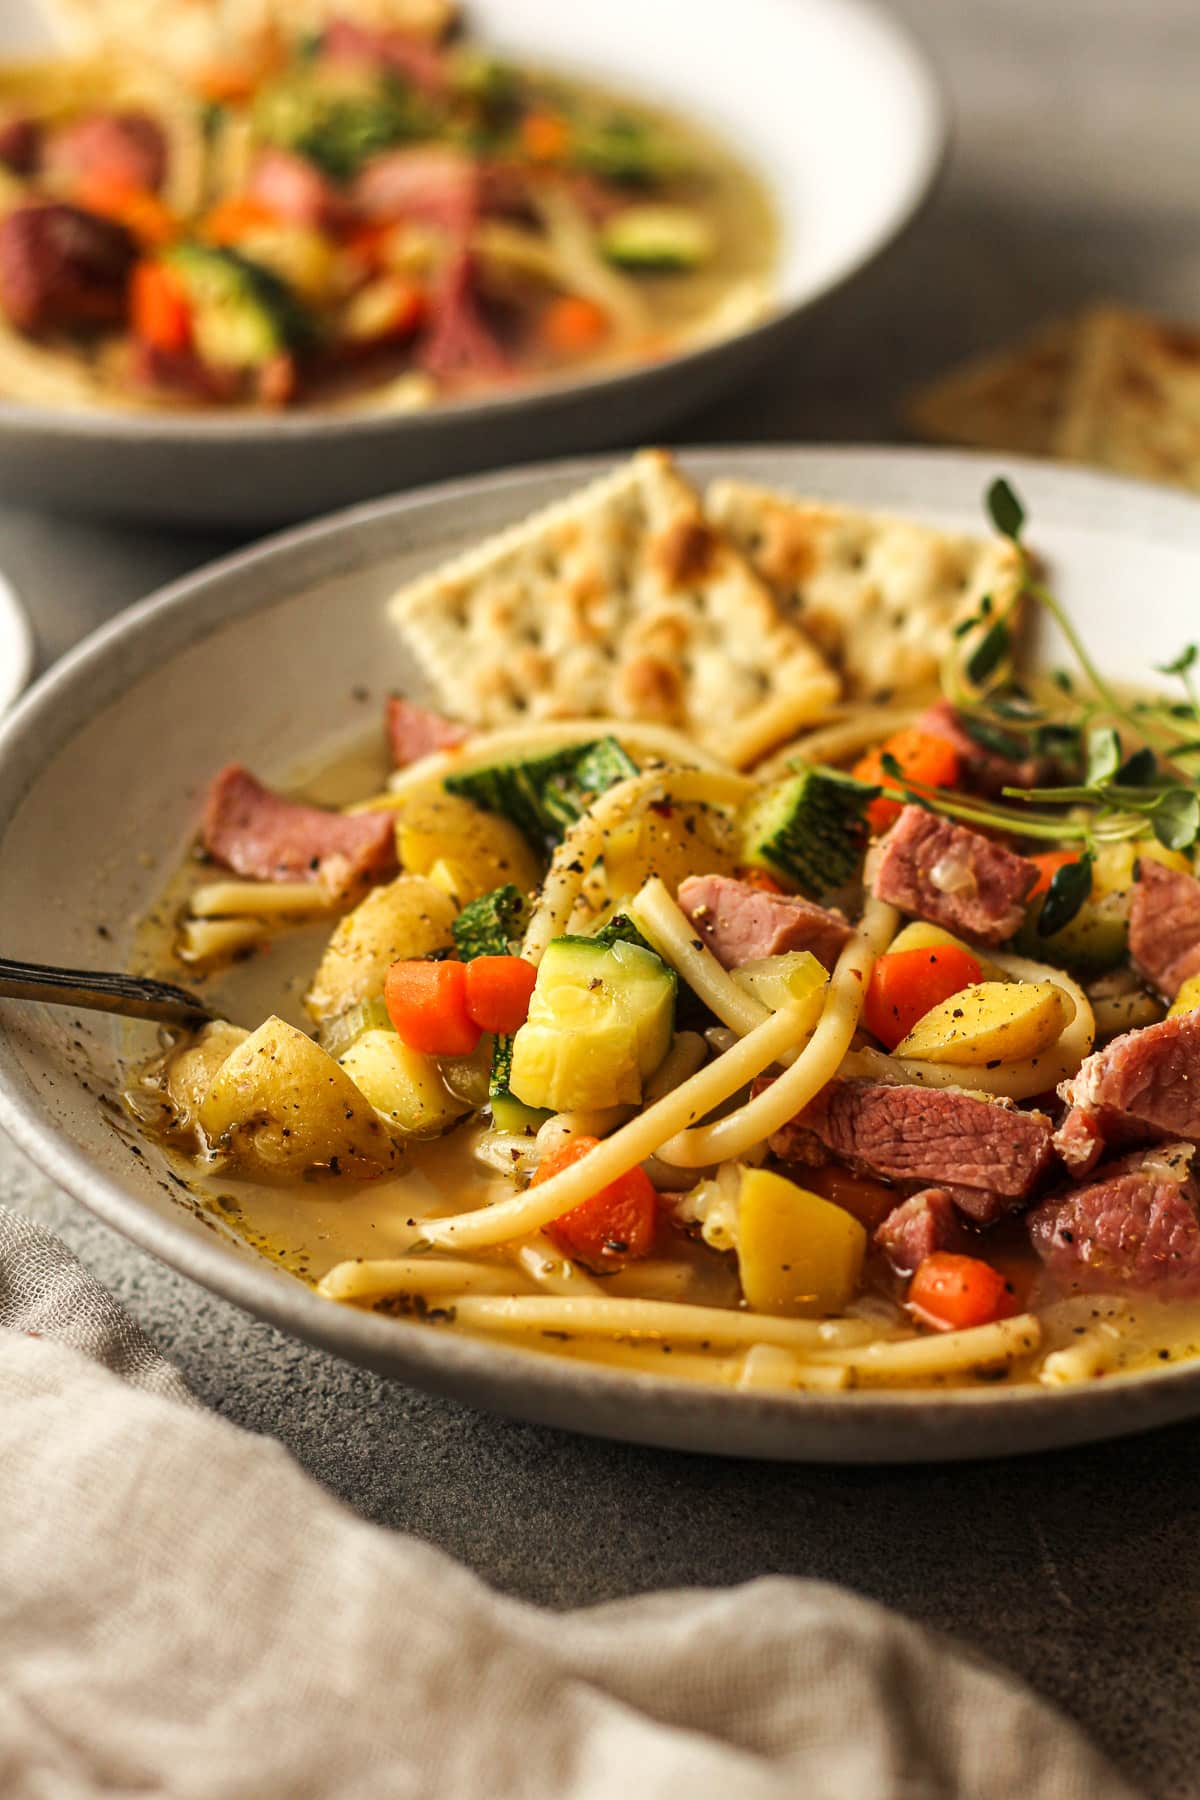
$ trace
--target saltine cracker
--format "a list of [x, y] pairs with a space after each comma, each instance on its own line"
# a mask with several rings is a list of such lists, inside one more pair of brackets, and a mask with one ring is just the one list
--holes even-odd
[[714, 481], [705, 498], [709, 517], [741, 548], [787, 610], [843, 677], [847, 698], [881, 701], [933, 683], [957, 623], [976, 611], [986, 594], [998, 612], [1009, 613], [1019, 602], [1022, 583], [1021, 555], [1007, 540], [946, 532], [906, 519], [764, 490], [735, 480]]
[[582, 491], [490, 540], [402, 591], [393, 601], [393, 613], [449, 711], [480, 726], [497, 727], [549, 719], [605, 716], [657, 722], [680, 728], [735, 766], [743, 766], [823, 712], [839, 697], [840, 685], [801, 627], [788, 619], [739, 551], [706, 519], [698, 496], [663, 451], [645, 451]]
[[1015, 346], [968, 360], [913, 394], [906, 408], [907, 421], [918, 434], [932, 440], [1034, 456], [1052, 455], [1062, 420], [1079, 337], [1079, 320], [1062, 319], [1048, 322]]
[[1064, 459], [1092, 464], [1131, 476], [1200, 489], [1200, 332], [1174, 326], [1125, 308], [1110, 306], [1093, 309], [1084, 321], [1063, 420], [1053, 447], [1055, 454]]

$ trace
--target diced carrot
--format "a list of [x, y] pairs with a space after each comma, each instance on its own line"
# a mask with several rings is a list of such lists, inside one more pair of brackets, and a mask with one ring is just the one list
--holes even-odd
[[150, 247], [157, 247], [172, 241], [179, 234], [179, 223], [166, 205], [152, 192], [102, 174], [84, 179], [78, 186], [75, 197], [82, 208], [124, 225], [139, 242]]
[[559, 115], [547, 112], [528, 113], [522, 120], [519, 129], [520, 146], [530, 161], [549, 163], [561, 161], [566, 155], [570, 144], [570, 132], [567, 122]]
[[201, 226], [202, 235], [212, 242], [223, 245], [236, 243], [252, 232], [277, 225], [280, 217], [271, 207], [254, 194], [236, 194], [219, 201], [206, 215]]
[[[648, 1254], [653, 1245], [658, 1217], [658, 1194], [644, 1171], [637, 1167], [601, 1189], [546, 1227], [548, 1234], [570, 1256], [598, 1269], [614, 1269]], [[586, 1156], [599, 1142], [594, 1137], [580, 1136], [569, 1141], [540, 1164], [530, 1185], [539, 1185]]]
[[979, 962], [966, 951], [951, 945], [892, 951], [876, 959], [864, 1002], [864, 1024], [889, 1050], [894, 1049], [926, 1013], [964, 988], [981, 982], [982, 972]]
[[200, 70], [194, 77], [193, 86], [203, 99], [217, 105], [231, 104], [247, 100], [251, 97], [263, 72], [245, 62], [231, 61], [211, 63]]
[[389, 242], [397, 232], [397, 221], [390, 219], [356, 226], [345, 239], [343, 247], [346, 252], [372, 272], [383, 266], [386, 260], [386, 252]]
[[455, 961], [412, 961], [398, 961], [390, 967], [385, 982], [384, 999], [389, 1018], [406, 1047], [426, 1054], [455, 1056], [472, 1054], [483, 1033], [468, 1013], [466, 997], [466, 965]]
[[131, 322], [134, 336], [142, 343], [154, 349], [169, 352], [178, 352], [187, 349], [191, 338], [191, 306], [185, 286], [176, 272], [160, 261], [141, 261], [134, 268], [130, 292]]
[[466, 966], [466, 1004], [471, 1018], [485, 1032], [514, 1034], [526, 1020], [536, 979], [535, 967], [518, 955], [475, 956]]
[[957, 1330], [983, 1325], [1013, 1316], [1017, 1310], [1017, 1299], [1010, 1283], [988, 1263], [978, 1258], [946, 1252], [934, 1252], [920, 1263], [908, 1288], [907, 1307], [921, 1322], [937, 1330]]
[[[886, 784], [890, 781], [883, 768], [883, 756], [888, 755], [894, 758], [905, 778], [916, 785], [931, 788], [952, 788], [959, 781], [960, 759], [953, 745], [946, 739], [916, 727], [909, 727], [894, 734], [858, 760], [852, 772], [858, 779], [875, 784]], [[873, 830], [878, 833], [885, 831], [899, 815], [902, 806], [898, 802], [880, 797], [870, 805], [867, 816]]]
[[544, 342], [554, 353], [565, 355], [578, 354], [596, 346], [609, 331], [609, 318], [605, 309], [596, 302], [582, 295], [564, 295], [550, 303], [542, 313], [539, 328]]
[[1049, 851], [1028, 858], [1039, 869], [1038, 877], [1027, 898], [1031, 899], [1047, 892], [1054, 877], [1061, 868], [1073, 864], [1079, 860], [1077, 851]]

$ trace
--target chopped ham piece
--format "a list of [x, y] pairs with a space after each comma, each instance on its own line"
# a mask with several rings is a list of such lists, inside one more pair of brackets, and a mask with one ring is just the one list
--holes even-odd
[[1039, 756], [1012, 759], [977, 742], [965, 727], [956, 710], [948, 700], [942, 699], [929, 708], [917, 722], [917, 729], [948, 741], [958, 754], [963, 783], [973, 791], [990, 796], [999, 796], [1005, 787], [1032, 788], [1043, 784], [1053, 772], [1052, 760]]
[[284, 882], [320, 881], [335, 892], [345, 892], [364, 881], [388, 878], [396, 868], [394, 819], [386, 812], [349, 816], [286, 800], [262, 784], [241, 765], [228, 765], [214, 780], [207, 799], [202, 830], [203, 845], [213, 857], [247, 879]]
[[931, 1187], [920, 1190], [894, 1208], [876, 1230], [873, 1242], [884, 1252], [895, 1273], [904, 1276], [912, 1275], [926, 1257], [940, 1251], [960, 1252], [964, 1244], [964, 1233], [955, 1208], [954, 1196], [943, 1187]]
[[37, 165], [42, 139], [42, 127], [36, 119], [22, 115], [12, 115], [0, 122], [0, 164], [11, 172], [20, 175], [32, 174]]
[[874, 868], [873, 891], [878, 898], [908, 913], [990, 945], [998, 944], [1013, 934], [1023, 921], [1025, 897], [1038, 877], [1034, 863], [964, 827], [911, 804], [905, 807], [880, 846]]
[[372, 222], [414, 219], [443, 229], [456, 240], [464, 243], [478, 211], [480, 180], [479, 167], [453, 147], [433, 146], [388, 150], [370, 159], [355, 178], [351, 192], [355, 211]]
[[268, 148], [261, 152], [253, 164], [246, 192], [284, 222], [305, 226], [320, 226], [337, 222], [345, 209], [335, 187], [317, 167], [299, 155], [279, 148]]
[[1095, 1292], [1144, 1292], [1160, 1298], [1194, 1298], [1200, 1296], [1200, 1193], [1191, 1166], [1196, 1146], [1177, 1142], [1102, 1170], [1097, 1180], [1049, 1198], [1029, 1214], [1031, 1244], [1060, 1287]]
[[454, 259], [432, 303], [433, 321], [419, 360], [427, 372], [439, 379], [469, 379], [473, 376], [501, 377], [512, 372], [511, 360], [482, 316], [475, 294], [475, 263], [469, 252], [464, 251]]
[[[863, 1172], [893, 1181], [943, 1185], [957, 1207], [982, 1224], [1028, 1198], [1052, 1158], [1051, 1121], [1041, 1112], [1019, 1110], [951, 1089], [834, 1079], [806, 1109], [770, 1138], [770, 1150], [785, 1162], [820, 1163], [833, 1158]], [[952, 1173], [952, 1185], [942, 1178]]]
[[131, 347], [128, 368], [131, 381], [152, 389], [177, 393], [199, 403], [227, 404], [237, 399], [239, 391], [239, 377], [235, 371], [220, 370], [209, 364], [191, 347], [172, 351], [136, 341]]
[[118, 320], [124, 312], [129, 275], [137, 255], [133, 239], [123, 226], [66, 204], [48, 203], [16, 207], [0, 220], [0, 306], [16, 327], [29, 331]]
[[1185, 1138], [1200, 1142], [1200, 1013], [1187, 1013], [1124, 1033], [1084, 1060], [1077, 1074], [1060, 1085], [1058, 1093], [1071, 1109], [1059, 1130], [1057, 1141], [1066, 1161], [1077, 1172], [1085, 1172], [1097, 1158], [1088, 1148], [1114, 1141], [1128, 1143], [1130, 1136]]
[[430, 43], [400, 29], [373, 30], [348, 19], [334, 19], [321, 35], [320, 56], [334, 63], [380, 70], [391, 70], [425, 94], [436, 97], [445, 91], [448, 78], [445, 59]]
[[1054, 1134], [1054, 1147], [1075, 1179], [1085, 1178], [1108, 1151], [1147, 1143], [1153, 1139], [1155, 1133], [1139, 1121], [1110, 1108], [1103, 1107], [1093, 1110], [1078, 1106], [1070, 1108]]
[[1200, 883], [1188, 873], [1171, 869], [1148, 857], [1140, 860], [1138, 877], [1133, 890], [1130, 912], [1130, 955], [1144, 981], [1172, 1000], [1185, 980], [1200, 972]]
[[431, 709], [416, 704], [400, 696], [391, 696], [387, 703], [386, 723], [394, 765], [401, 769], [434, 751], [455, 748], [470, 735], [469, 728]]
[[830, 971], [853, 931], [842, 915], [800, 898], [774, 894], [724, 875], [689, 876], [678, 886], [678, 903], [697, 932], [726, 969], [754, 960], [788, 951], [809, 951]]
[[45, 145], [42, 160], [43, 172], [50, 180], [73, 188], [91, 180], [119, 187], [155, 192], [161, 187], [167, 168], [167, 141], [161, 125], [148, 114], [132, 111], [120, 113], [97, 113], [73, 121], [54, 132]]

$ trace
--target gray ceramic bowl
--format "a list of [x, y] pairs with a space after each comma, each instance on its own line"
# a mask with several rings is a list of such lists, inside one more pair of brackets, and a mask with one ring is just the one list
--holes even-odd
[[[557, 0], [470, 0], [471, 21], [485, 41], [536, 64], [579, 72], [611, 88], [656, 99], [716, 130], [761, 173], [776, 201], [781, 233], [776, 310], [770, 321], [692, 353], [623, 374], [410, 415], [307, 413], [229, 417], [210, 414], [87, 413], [0, 403], [0, 485], [7, 497], [101, 515], [231, 527], [298, 520], [355, 500], [455, 474], [646, 439], [781, 352], [808, 310], [869, 262], [911, 218], [933, 178], [946, 134], [940, 95], [926, 62], [897, 24], [864, 0], [740, 0], [736, 18], [717, 0], [605, 0], [603, 5], [564, 5]], [[8, 0], [0, 10], [0, 54], [27, 46], [34, 19], [33, 0]]]
[[[77, 648], [30, 692], [0, 730], [0, 915], [6, 952], [50, 962], [105, 966], [122, 960], [133, 920], [150, 904], [189, 839], [206, 779], [228, 758], [243, 758], [270, 779], [312, 760], [313, 748], [360, 736], [382, 692], [412, 674], [387, 602], [398, 582], [486, 533], [568, 492], [603, 466], [592, 461], [466, 483], [362, 507], [202, 571], [126, 613]], [[389, 1375], [522, 1417], [660, 1445], [779, 1458], [904, 1461], [1029, 1450], [1126, 1432], [1200, 1411], [1200, 1363], [1070, 1390], [768, 1396], [699, 1389], [486, 1344], [326, 1303], [186, 1205], [155, 1149], [137, 1140], [108, 1097], [117, 1087], [116, 1028], [104, 1018], [11, 1003], [0, 1009], [0, 1120], [53, 1178], [145, 1249], [277, 1326]], [[1167, 658], [1193, 630], [1200, 555], [1200, 505], [1185, 497], [1084, 473], [1004, 461], [1026, 501], [1053, 579], [1104, 663], [1123, 671]], [[720, 450], [685, 456], [684, 467], [700, 481], [720, 472], [971, 528], [980, 522], [980, 495], [997, 466], [987, 458], [889, 450]]]

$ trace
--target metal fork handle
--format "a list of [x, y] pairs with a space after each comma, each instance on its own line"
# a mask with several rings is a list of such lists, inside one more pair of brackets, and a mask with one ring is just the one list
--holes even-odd
[[109, 1012], [171, 1024], [194, 1025], [213, 1017], [208, 1007], [192, 993], [171, 984], [115, 972], [67, 969], [0, 957], [0, 998], [30, 1000]]

